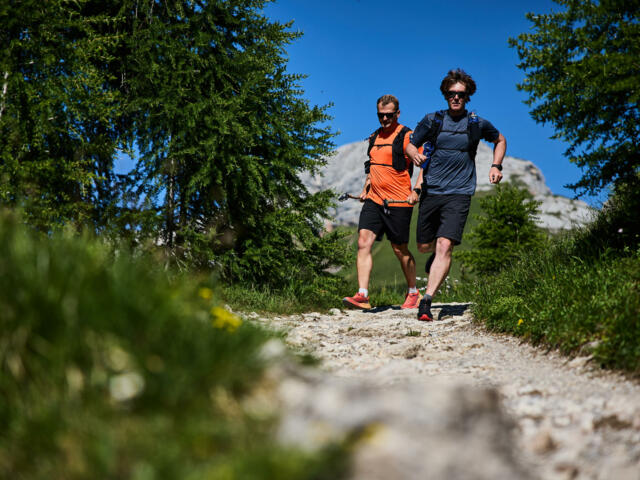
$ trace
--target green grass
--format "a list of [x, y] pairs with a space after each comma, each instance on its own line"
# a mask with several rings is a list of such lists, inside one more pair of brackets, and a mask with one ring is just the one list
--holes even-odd
[[591, 354], [601, 366], [640, 374], [640, 224], [638, 217], [640, 198], [637, 188], [620, 187], [610, 199], [591, 224], [584, 228], [553, 239], [537, 251], [529, 252], [517, 262], [508, 266], [494, 277], [477, 283], [474, 291], [475, 317], [492, 329], [520, 336], [536, 344], [542, 344], [569, 354]]
[[247, 312], [275, 313], [292, 314], [313, 311], [327, 311], [332, 308], [342, 306], [341, 299], [347, 295], [348, 285], [340, 276], [317, 277], [313, 283], [303, 284], [293, 282], [283, 289], [276, 289], [251, 285], [235, 284], [217, 286], [220, 298], [234, 309]]
[[559, 242], [548, 250], [537, 252], [522, 259], [520, 263], [502, 272], [488, 282], [479, 282], [473, 299], [475, 316], [491, 329], [520, 336], [536, 344], [544, 344], [568, 354], [593, 354], [596, 361], [602, 366], [640, 373], [640, 250], [628, 257], [605, 255], [598, 259], [586, 261], [576, 256], [566, 256], [567, 243]]
[[96, 240], [56, 235], [45, 237], [26, 231], [17, 219], [0, 219], [0, 447], [0, 478], [29, 479], [206, 479], [330, 479], [343, 477], [347, 455], [339, 446], [313, 455], [278, 446], [273, 437], [278, 411], [250, 409], [247, 402], [257, 391], [267, 392], [263, 376], [266, 364], [259, 350], [273, 336], [222, 309], [212, 290], [187, 277], [167, 272], [151, 259], [116, 253]]

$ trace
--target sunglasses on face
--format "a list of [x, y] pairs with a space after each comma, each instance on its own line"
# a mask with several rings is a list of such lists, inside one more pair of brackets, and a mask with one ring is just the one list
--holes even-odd
[[393, 112], [378, 112], [377, 115], [380, 120], [384, 119], [386, 117], [392, 118], [397, 112], [397, 111]]
[[451, 91], [447, 91], [446, 95], [449, 99], [453, 98], [457, 95], [458, 96], [462, 99], [466, 98], [466, 92], [462, 91], [457, 91], [449, 90]]

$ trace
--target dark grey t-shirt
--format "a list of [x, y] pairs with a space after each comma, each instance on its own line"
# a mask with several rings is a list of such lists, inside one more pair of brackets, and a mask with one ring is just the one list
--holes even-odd
[[[428, 166], [426, 175], [422, 186], [423, 190], [430, 194], [457, 194], [474, 195], [476, 186], [476, 172], [475, 163], [471, 158], [468, 151], [468, 140], [467, 129], [468, 117], [466, 113], [458, 118], [453, 118], [446, 112], [443, 119], [442, 128], [437, 138], [435, 151]], [[413, 133], [411, 143], [418, 148], [426, 141], [426, 137], [435, 116], [435, 112], [426, 115], [418, 124]], [[481, 134], [481, 138], [489, 142], [495, 142], [498, 138], [499, 132], [488, 120], [478, 117]]]

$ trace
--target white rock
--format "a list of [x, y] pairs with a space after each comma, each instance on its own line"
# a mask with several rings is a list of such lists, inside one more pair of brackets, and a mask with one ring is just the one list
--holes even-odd
[[495, 390], [463, 387], [437, 382], [398, 385], [381, 387], [360, 379], [318, 378], [295, 382], [285, 381], [280, 389], [282, 402], [287, 415], [282, 418], [279, 433], [281, 443], [313, 450], [332, 442], [354, 437], [359, 439], [354, 450], [354, 480], [386, 480], [391, 479], [416, 480], [428, 478], [521, 479], [530, 478], [524, 467], [517, 462], [512, 439], [513, 424], [504, 413]]
[[260, 358], [265, 361], [270, 361], [278, 359], [284, 357], [286, 353], [286, 347], [282, 341], [276, 338], [272, 338], [263, 344], [259, 352]]
[[135, 372], [129, 372], [120, 374], [113, 377], [109, 380], [109, 390], [111, 398], [117, 401], [125, 401], [136, 397], [143, 391], [145, 383], [143, 377], [139, 374]]

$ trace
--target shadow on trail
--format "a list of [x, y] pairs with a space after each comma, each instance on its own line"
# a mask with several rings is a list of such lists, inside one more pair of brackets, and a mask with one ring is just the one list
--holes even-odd
[[[440, 309], [438, 316], [438, 320], [448, 317], [462, 315], [470, 307], [471, 303], [459, 304], [438, 304], [436, 303], [431, 306], [435, 310]], [[391, 310], [399, 311], [403, 309], [398, 305], [381, 305], [364, 311], [371, 314], [380, 313]]]
[[467, 303], [465, 304], [443, 304], [440, 306], [435, 304], [431, 307], [434, 309], [440, 308], [440, 312], [438, 314], [438, 320], [448, 317], [455, 316], [459, 316], [463, 314], [468, 309], [471, 304]]
[[386, 305], [382, 306], [377, 306], [373, 308], [366, 310], [365, 309], [365, 313], [379, 313], [384, 312], [390, 310], [401, 310], [401, 307], [397, 305]]

